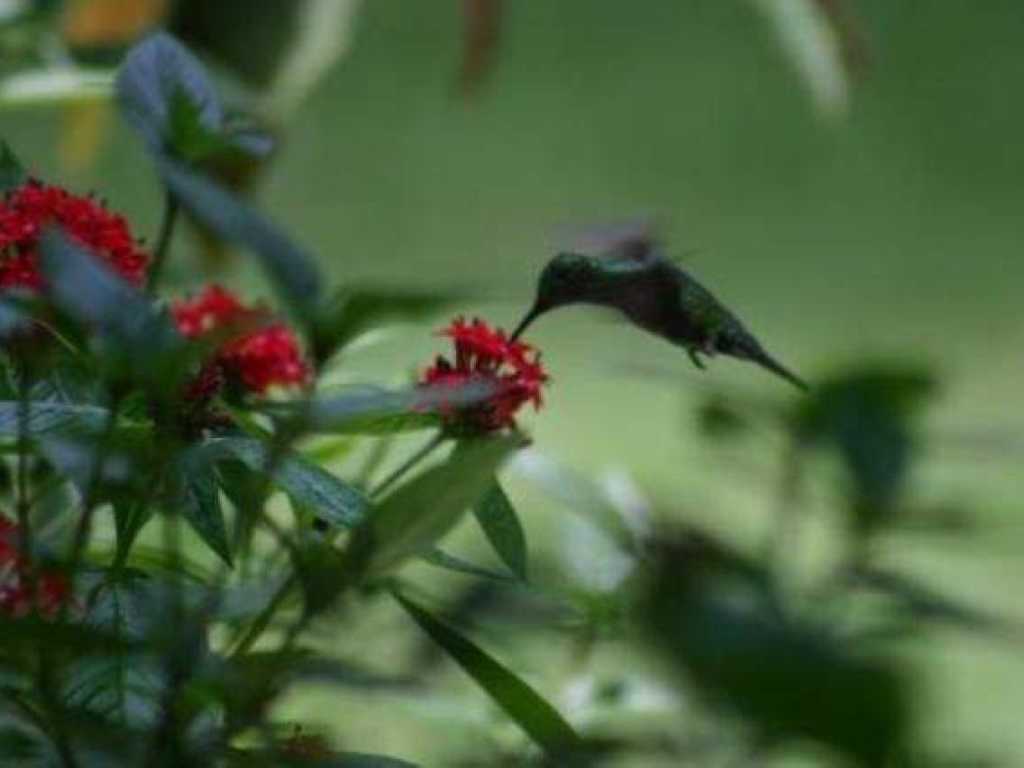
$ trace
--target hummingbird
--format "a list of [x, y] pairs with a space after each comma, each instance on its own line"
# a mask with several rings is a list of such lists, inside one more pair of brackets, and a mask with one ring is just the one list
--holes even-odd
[[558, 253], [546, 266], [540, 275], [535, 301], [511, 336], [514, 341], [535, 319], [548, 312], [564, 306], [583, 303], [609, 307], [619, 311], [636, 325], [685, 349], [696, 368], [705, 369], [704, 358], [721, 354], [752, 362], [783, 378], [803, 390], [809, 389], [804, 381], [772, 357], [734, 314], [694, 277], [667, 257], [653, 240], [644, 235], [622, 241], [605, 253], [592, 255], [569, 251]]

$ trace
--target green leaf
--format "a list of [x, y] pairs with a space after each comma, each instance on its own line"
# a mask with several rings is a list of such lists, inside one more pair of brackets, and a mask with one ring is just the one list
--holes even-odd
[[131, 499], [123, 499], [114, 501], [113, 506], [116, 542], [115, 559], [117, 563], [125, 563], [140, 532], [153, 516], [153, 511], [151, 507]]
[[[161, 458], [151, 430], [121, 424], [107, 434], [105, 430], [51, 431], [36, 436], [39, 453], [67, 479], [74, 483], [82, 493], [91, 489], [99, 494], [98, 499], [130, 499], [136, 494], [146, 493], [155, 480], [153, 473]], [[97, 469], [97, 461], [103, 462]]]
[[903, 754], [908, 725], [908, 693], [898, 670], [885, 660], [871, 658], [836, 635], [780, 611], [769, 576], [760, 565], [702, 535], [690, 532], [686, 537], [664, 538], [660, 553], [656, 551], [647, 595], [639, 615], [656, 645], [678, 666], [686, 685], [696, 686], [708, 699], [743, 717], [754, 731], [783, 744], [812, 741], [831, 748], [865, 768], [889, 764], [890, 758]]
[[492, 486], [483, 498], [473, 508], [474, 515], [495, 551], [510, 570], [523, 581], [527, 580], [527, 544], [524, 530], [512, 504], [496, 479], [494, 479]]
[[[359, 525], [366, 516], [367, 502], [364, 496], [353, 487], [343, 482], [325, 470], [291, 453], [278, 458], [274, 468], [274, 482], [296, 503], [336, 526], [350, 528]], [[207, 461], [216, 462], [235, 460], [258, 472], [266, 471], [273, 458], [270, 447], [252, 438], [227, 437], [209, 439], [200, 447]]]
[[463, 515], [486, 491], [495, 472], [517, 445], [510, 437], [468, 441], [459, 444], [445, 463], [428, 470], [391, 493], [354, 532], [350, 552], [355, 567], [368, 577], [378, 576], [398, 566], [407, 558], [429, 552], [437, 542], [456, 525]]
[[211, 163], [218, 167], [227, 164], [244, 162], [254, 157], [265, 155], [272, 149], [272, 139], [255, 131], [242, 132], [228, 129], [223, 125], [210, 126], [205, 120], [200, 107], [182, 91], [178, 89], [171, 97], [169, 117], [169, 132], [175, 155], [191, 164], [200, 165]]
[[1023, 637], [1021, 627], [1016, 626], [1013, 622], [939, 593], [912, 577], [883, 569], [869, 566], [862, 566], [851, 571], [848, 575], [848, 581], [853, 587], [882, 594], [893, 600], [901, 617], [919, 627], [921, 623], [932, 623], [949, 625], [972, 631], [1018, 641]]
[[126, 56], [118, 73], [116, 84], [117, 99], [124, 117], [142, 136], [151, 150], [160, 154], [167, 148], [180, 149], [174, 144], [183, 137], [174, 135], [173, 106], [176, 99], [186, 99], [195, 109], [198, 123], [211, 132], [219, 132], [223, 119], [223, 111], [215, 89], [202, 65], [188, 50], [170, 35], [161, 32], [152, 35], [133, 47]]
[[175, 484], [176, 488], [175, 505], [192, 528], [209, 547], [230, 566], [233, 562], [224, 517], [224, 513], [220, 500], [218, 478], [213, 464], [209, 462], [200, 445], [181, 453], [177, 463]]
[[494, 581], [513, 582], [517, 580], [511, 576], [474, 564], [452, 555], [437, 547], [421, 556], [424, 562], [439, 568], [457, 573], [486, 579]]
[[[38, 435], [53, 431], [77, 430], [96, 431], [103, 427], [109, 417], [109, 410], [100, 406], [68, 403], [52, 401], [31, 401], [28, 405], [26, 428], [29, 435]], [[0, 436], [18, 436], [20, 427], [20, 403], [13, 401], [0, 401]]]
[[247, 248], [260, 258], [261, 264], [281, 298], [298, 317], [312, 324], [321, 302], [322, 280], [320, 272], [310, 255], [261, 214], [216, 183], [167, 156], [157, 158], [157, 164], [163, 179], [178, 201], [197, 219], [226, 241]]
[[428, 316], [465, 297], [440, 292], [392, 290], [368, 287], [343, 290], [331, 299], [318, 322], [314, 338], [314, 353], [317, 360], [322, 363], [336, 351], [364, 332], [387, 321], [412, 321]]
[[108, 363], [121, 374], [139, 377], [164, 391], [175, 389], [183, 373], [182, 357], [185, 352], [185, 344], [166, 313], [159, 312], [146, 296], [118, 276], [87, 251], [72, 242], [59, 230], [47, 229], [41, 239], [42, 268], [50, 286], [50, 295], [57, 306], [74, 319], [86, 326], [108, 342]]
[[851, 485], [848, 495], [852, 520], [859, 532], [868, 533], [892, 520], [897, 509], [916, 455], [916, 433], [918, 417], [936, 385], [927, 371], [906, 365], [871, 364], [838, 373], [824, 380], [811, 396], [799, 404], [790, 415], [794, 436], [802, 446], [828, 446], [835, 449], [845, 464]]
[[269, 404], [267, 410], [279, 417], [288, 419], [307, 432], [326, 434], [391, 434], [425, 429], [440, 426], [442, 413], [448, 410], [463, 408], [483, 401], [493, 395], [494, 387], [483, 382], [471, 382], [458, 386], [419, 386], [397, 391], [372, 386], [353, 388], [337, 395], [320, 397], [309, 401]]
[[32, 321], [30, 316], [15, 302], [6, 298], [0, 301], [0, 339], [5, 339], [30, 327]]
[[400, 594], [393, 592], [394, 597], [426, 634], [445, 650], [456, 662], [551, 758], [564, 760], [583, 752], [583, 741], [555, 708], [512, 672], [458, 632]]
[[6, 142], [0, 140], [0, 196], [9, 191], [22, 185], [26, 179], [26, 174], [20, 162]]
[[[247, 768], [420, 768], [417, 764], [385, 756], [366, 753], [344, 752], [334, 752], [322, 747], [323, 755], [318, 754], [300, 757], [287, 754], [290, 747], [294, 750], [295, 742], [284, 739], [276, 751], [232, 750], [230, 765]], [[311, 750], [320, 750], [320, 740], [313, 736], [314, 741]]]
[[311, 763], [303, 763], [310, 768], [418, 768], [415, 764], [394, 758], [375, 754], [348, 752], [335, 753], [329, 760], [316, 760]]

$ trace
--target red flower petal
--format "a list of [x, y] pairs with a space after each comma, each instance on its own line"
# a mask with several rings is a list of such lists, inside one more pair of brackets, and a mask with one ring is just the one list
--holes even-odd
[[471, 406], [451, 409], [443, 414], [448, 428], [480, 432], [492, 431], [515, 426], [515, 415], [524, 404], [531, 401], [536, 409], [542, 406], [541, 389], [548, 379], [536, 351], [529, 345], [520, 341], [510, 341], [501, 329], [494, 329], [478, 318], [467, 324], [464, 318], [458, 317], [439, 334], [451, 339], [455, 349], [455, 361], [439, 356], [433, 365], [425, 371], [421, 380], [423, 385], [457, 388], [472, 383], [483, 383], [493, 387], [494, 393], [483, 402]]
[[[294, 333], [281, 323], [275, 323], [232, 339], [218, 350], [211, 365], [226, 377], [238, 381], [248, 390], [261, 394], [276, 386], [296, 386], [308, 383], [311, 377], [311, 368], [304, 357], [298, 340]], [[244, 305], [237, 297], [219, 285], [210, 285], [195, 297], [174, 302], [171, 311], [179, 331], [186, 337], [195, 338], [258, 314], [261, 308]], [[219, 387], [212, 369], [208, 367], [186, 394], [187, 399], [209, 399]]]
[[44, 286], [38, 263], [39, 237], [45, 225], [51, 223], [59, 225], [76, 241], [104, 260], [114, 271], [133, 284], [140, 285], [144, 282], [149, 264], [149, 256], [139, 247], [124, 218], [107, 210], [91, 198], [76, 196], [61, 188], [32, 180], [10, 192], [0, 203], [0, 288], [20, 287], [40, 291]]

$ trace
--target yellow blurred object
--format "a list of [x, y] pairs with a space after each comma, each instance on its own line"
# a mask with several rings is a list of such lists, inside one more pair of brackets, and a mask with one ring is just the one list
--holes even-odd
[[68, 4], [62, 19], [63, 36], [70, 45], [78, 47], [100, 47], [127, 44], [141, 36], [146, 30], [162, 21], [169, 9], [169, 0], [76, 0]]
[[105, 132], [111, 121], [111, 105], [104, 101], [89, 101], [70, 104], [64, 107], [59, 145], [58, 149], [61, 167], [68, 171], [75, 172], [83, 171], [92, 165], [98, 155]]

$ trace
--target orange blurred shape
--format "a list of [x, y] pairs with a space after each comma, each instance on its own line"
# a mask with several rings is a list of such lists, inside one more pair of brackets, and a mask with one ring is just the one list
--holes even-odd
[[84, 102], [67, 104], [61, 116], [61, 128], [58, 151], [62, 169], [71, 172], [82, 172], [91, 167], [96, 159], [107, 131], [111, 123], [112, 111], [109, 104], [100, 101]]
[[65, 40], [74, 47], [105, 47], [130, 43], [163, 19], [170, 5], [169, 0], [75, 0], [68, 4], [63, 14], [62, 27]]

